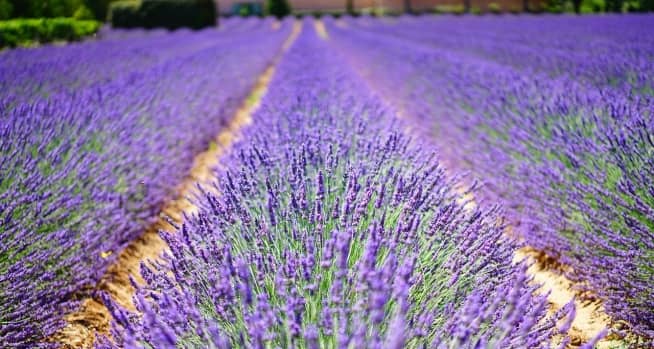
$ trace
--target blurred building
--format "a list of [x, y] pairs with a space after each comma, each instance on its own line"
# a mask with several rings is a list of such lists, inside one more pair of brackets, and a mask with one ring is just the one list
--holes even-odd
[[[415, 12], [427, 12], [439, 10], [445, 12], [451, 12], [457, 9], [463, 9], [465, 0], [352, 0], [352, 5], [356, 11], [384, 13], [384, 12], [399, 13], [404, 12], [407, 5]], [[540, 11], [542, 0], [469, 0], [470, 9], [486, 12], [492, 9], [498, 9], [502, 12], [521, 12], [525, 7], [525, 1], [526, 1], [530, 11]], [[346, 9], [347, 0], [288, 0], [293, 12], [298, 13], [331, 12], [344, 12]], [[263, 7], [265, 0], [253, 0], [249, 1], [237, 0], [216, 0], [218, 4], [221, 14], [235, 14], [234, 9], [239, 8], [239, 5], [252, 4]]]

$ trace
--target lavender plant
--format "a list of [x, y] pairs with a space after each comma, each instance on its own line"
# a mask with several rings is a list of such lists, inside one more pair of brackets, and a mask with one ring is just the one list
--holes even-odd
[[199, 213], [190, 217], [173, 233], [162, 233], [172, 252], [157, 263], [141, 265], [146, 285], [139, 287], [135, 300], [138, 312], [132, 314], [105, 297], [116, 321], [112, 340], [105, 338], [99, 347], [184, 347], [188, 348], [271, 347], [319, 348], [324, 347], [432, 347], [436, 348], [511, 347], [549, 347], [558, 336], [565, 337], [572, 308], [547, 317], [547, 299], [534, 295], [535, 287], [525, 275], [525, 265], [511, 263], [515, 242], [504, 236], [499, 210], [465, 209], [435, 156], [397, 131], [404, 127], [354, 73], [305, 23], [305, 30], [281, 62], [252, 124], [223, 161], [215, 188], [197, 198]]
[[[525, 36], [535, 32], [544, 19], [517, 18], [502, 22], [491, 19], [476, 22], [469, 19], [449, 19], [444, 23], [427, 19], [405, 19], [391, 26], [369, 19], [368, 30], [361, 30], [353, 19], [347, 29], [331, 24], [329, 29], [336, 43], [394, 105], [416, 124], [415, 129], [439, 147], [444, 162], [456, 169], [469, 171], [485, 181], [485, 197], [502, 202], [509, 208], [507, 213], [515, 230], [529, 244], [571, 266], [573, 271], [567, 276], [579, 282], [580, 288], [600, 297], [608, 313], [617, 321], [626, 321], [635, 332], [645, 337], [654, 337], [652, 281], [654, 277], [654, 210], [651, 162], [654, 152], [653, 114], [654, 102], [651, 94], [652, 46], [643, 41], [630, 41], [653, 27], [652, 17], [586, 18], [588, 29], [573, 19], [549, 19], [556, 37], [545, 34], [527, 47]], [[451, 40], [464, 42], [461, 48], [450, 47]], [[613, 48], [614, 55], [601, 55], [608, 47]], [[409, 31], [418, 38], [407, 41]], [[616, 49], [625, 47], [626, 55]]]
[[396, 25], [383, 25], [371, 20], [366, 26], [360, 21], [349, 22], [358, 30], [378, 33], [426, 44], [438, 49], [458, 52], [523, 70], [528, 74], [533, 71], [546, 73], [550, 76], [570, 75], [600, 87], [611, 86], [618, 89], [651, 95], [654, 64], [651, 47], [654, 43], [652, 37], [645, 34], [654, 26], [654, 19], [650, 16], [616, 16], [571, 18], [547, 16], [489, 18], [442, 18], [436, 21], [428, 17], [417, 18], [408, 16], [399, 18]]
[[49, 47], [45, 50], [19, 49], [6, 52], [0, 58], [0, 86], [4, 98], [11, 97], [14, 103], [47, 98], [57, 95], [78, 93], [83, 90], [105, 84], [112, 80], [120, 80], [132, 74], [134, 79], [139, 79], [139, 74], [170, 61], [190, 56], [203, 50], [220, 45], [237, 45], [247, 39], [253, 32], [270, 32], [271, 20], [233, 20], [219, 30], [211, 29], [195, 32], [187, 30], [179, 30], [172, 32], [153, 30], [109, 31], [102, 34], [102, 40], [75, 45]]
[[[239, 35], [248, 36], [248, 41], [224, 38], [217, 32], [138, 35], [121, 43], [111, 40], [86, 43], [64, 48], [46, 47], [30, 51], [10, 51], [0, 56], [3, 88], [0, 97], [0, 341], [3, 346], [23, 348], [56, 345], [42, 342], [64, 325], [63, 316], [74, 309], [79, 299], [85, 297], [124, 246], [152, 223], [162, 204], [174, 195], [174, 188], [185, 176], [195, 154], [209, 146], [212, 139], [227, 122], [263, 70], [269, 64], [290, 30], [289, 23], [276, 32], [263, 22]], [[177, 53], [169, 47], [181, 39]], [[113, 61], [106, 56], [106, 52], [118, 52]]]

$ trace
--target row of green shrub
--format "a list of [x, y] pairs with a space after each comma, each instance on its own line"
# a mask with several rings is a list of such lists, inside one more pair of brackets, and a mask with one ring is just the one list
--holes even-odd
[[[523, 1], [521, 5], [506, 7], [495, 1], [489, 2], [485, 9], [476, 6], [472, 6], [471, 1], [461, 0], [460, 4], [436, 5], [432, 9], [420, 11], [408, 10], [414, 14], [426, 14], [430, 13], [441, 14], [451, 14], [462, 15], [467, 13], [474, 14], [502, 14], [506, 13], [519, 14], [524, 12], [537, 13], [568, 13], [577, 12], [581, 13], [630, 12], [649, 12], [654, 11], [654, 0], [544, 0], [540, 1], [532, 0]], [[363, 14], [367, 14], [375, 16], [395, 16], [403, 13], [390, 12], [382, 7], [374, 8], [364, 11], [351, 10], [346, 12], [340, 11], [311, 11], [294, 13], [296, 17], [313, 16], [318, 18], [325, 15], [339, 17], [347, 12], [350, 15], [357, 16]], [[290, 13], [290, 7], [286, 4], [286, 12], [281, 14], [282, 16]], [[269, 4], [278, 1], [268, 0]], [[283, 3], [287, 0], [278, 0]], [[280, 15], [268, 12], [269, 14]]]
[[612, 12], [616, 13], [637, 12], [649, 12], [654, 11], [654, 0], [545, 0], [543, 3], [543, 9], [545, 12], [558, 13], [567, 13], [573, 12], [586, 13], [599, 13]]
[[0, 21], [0, 48], [5, 47], [13, 47], [35, 43], [43, 43], [62, 40], [69, 41], [78, 40], [86, 36], [94, 34], [99, 30], [101, 23], [93, 20], [78, 20], [71, 18], [45, 18], [41, 19], [16, 19]]
[[540, 6], [536, 6], [536, 1], [531, 0], [527, 4], [527, 9], [523, 6], [503, 7], [497, 2], [492, 2], [488, 3], [485, 11], [478, 7], [471, 6], [467, 11], [463, 4], [457, 5], [442, 5], [435, 8], [435, 13], [463, 14], [467, 12], [474, 14], [479, 14], [488, 13], [495, 14], [510, 13], [517, 14], [525, 12], [544, 13], [571, 13], [575, 12], [579, 13], [634, 12], [645, 12], [654, 11], [654, 0], [544, 0], [540, 2]]
[[107, 12], [110, 4], [116, 0], [0, 0], [0, 20], [15, 18], [46, 18], [69, 17], [80, 19], [95, 19], [99, 21], [105, 21], [107, 18]]
[[127, 0], [112, 3], [109, 11], [109, 15], [112, 26], [118, 28], [133, 28], [137, 27], [150, 28], [163, 28], [174, 29], [185, 27], [197, 29], [216, 25], [216, 8], [213, 0]]
[[94, 0], [0, 0], [0, 20], [4, 20], [14, 18], [48, 18], [69, 17], [79, 19], [96, 19], [95, 15], [89, 6]]
[[[416, 15], [423, 14], [446, 14], [463, 15], [467, 13], [479, 15], [486, 14], [518, 14], [526, 12], [533, 13], [598, 13], [615, 12], [619, 13], [636, 12], [649, 12], [654, 11], [654, 0], [544, 0], [539, 2], [535, 0], [528, 0], [527, 4], [523, 3], [519, 5], [503, 6], [497, 2], [489, 2], [484, 9], [477, 6], [472, 6], [469, 1], [467, 10], [464, 1], [459, 4], [437, 5], [430, 9], [419, 11], [413, 10], [409, 12]], [[293, 15], [298, 18], [306, 16], [312, 16], [318, 18], [325, 16], [339, 17], [346, 14], [353, 16], [367, 15], [378, 16], [398, 16], [404, 13], [390, 11], [384, 7], [361, 10], [353, 10], [349, 12], [341, 10], [293, 11]], [[286, 1], [281, 1], [286, 3], [283, 12], [277, 14], [271, 13], [269, 5], [265, 14], [275, 15], [281, 17], [290, 14], [291, 10]], [[261, 14], [248, 11], [232, 11], [231, 15], [248, 16], [252, 15], [261, 16]], [[277, 1], [268, 0], [267, 4]]]

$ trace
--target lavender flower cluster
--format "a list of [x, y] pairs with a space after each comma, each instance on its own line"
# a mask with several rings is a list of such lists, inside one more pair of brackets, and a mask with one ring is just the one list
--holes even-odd
[[394, 106], [414, 123], [414, 127], [441, 150], [443, 161], [453, 168], [469, 171], [485, 181], [485, 197], [506, 205], [513, 228], [528, 244], [558, 259], [573, 268], [567, 276], [579, 282], [579, 288], [599, 297], [614, 320], [626, 321], [637, 334], [654, 339], [654, 140], [654, 42], [650, 34], [654, 28], [654, 16], [604, 16], [578, 18], [564, 17], [442, 18], [402, 18], [392, 23], [368, 18], [362, 21], [347, 19], [345, 26], [329, 21], [328, 28], [336, 44]]
[[268, 66], [290, 32], [289, 22], [275, 32], [268, 21], [247, 22], [219, 31], [161, 33], [134, 32], [125, 37], [108, 37], [104, 40], [68, 46], [9, 51], [0, 56], [0, 229], [0, 347], [26, 347], [49, 346], [42, 341], [63, 326], [63, 315], [73, 310], [79, 299], [87, 294], [124, 246], [151, 224], [162, 204], [174, 195], [174, 188], [185, 176], [195, 154], [208, 147], [213, 138], [231, 117], [262, 71]]
[[99, 347], [139, 347], [230, 348], [234, 347], [361, 348], [477, 348], [481, 347], [542, 348], [565, 344], [574, 305], [548, 317], [546, 297], [534, 295], [535, 288], [525, 274], [525, 265], [511, 263], [516, 243], [504, 235], [500, 209], [467, 208], [434, 155], [399, 131], [405, 127], [325, 40], [319, 39], [310, 22], [305, 22], [303, 32], [281, 61], [259, 109], [253, 114], [253, 122], [222, 161], [215, 187], [197, 198], [199, 212], [190, 217], [173, 233], [162, 233], [171, 250], [161, 261], [141, 265], [146, 286], [139, 287], [135, 300], [138, 312], [128, 312], [106, 297], [115, 321], [112, 339], [105, 338]]

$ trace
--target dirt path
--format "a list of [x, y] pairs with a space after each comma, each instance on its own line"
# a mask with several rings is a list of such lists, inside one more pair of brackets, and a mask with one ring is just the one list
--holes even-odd
[[[597, 299], [590, 301], [582, 301], [582, 295], [575, 287], [575, 283], [563, 276], [564, 272], [569, 271], [569, 267], [559, 263], [554, 259], [535, 249], [529, 247], [525, 247], [515, 251], [514, 260], [516, 262], [526, 259], [531, 265], [527, 272], [532, 277], [534, 282], [542, 285], [541, 289], [543, 293], [550, 292], [547, 298], [552, 312], [560, 309], [569, 302], [574, 299], [576, 314], [569, 332], [571, 340], [569, 347], [577, 346], [591, 339], [602, 330], [611, 328], [611, 318], [605, 313], [602, 303]], [[596, 348], [616, 348], [625, 343], [614, 335], [609, 335], [596, 344]]]
[[328, 40], [329, 36], [323, 21], [318, 19], [314, 19], [314, 26], [315, 30], [319, 37], [323, 39], [324, 40]]
[[[187, 198], [192, 197], [197, 192], [196, 183], [207, 184], [215, 180], [213, 171], [219, 164], [221, 156], [238, 139], [241, 129], [252, 122], [251, 116], [258, 108], [279, 61], [295, 40], [301, 31], [301, 22], [295, 21], [292, 32], [271, 64], [259, 78], [256, 84], [227, 127], [221, 131], [210, 148], [196, 157], [189, 175], [178, 188], [179, 196], [164, 207], [158, 221], [147, 229], [144, 234], [128, 245], [120, 254], [115, 264], [110, 266], [96, 288], [109, 293], [116, 302], [129, 309], [134, 310], [132, 299], [135, 291], [130, 282], [130, 275], [141, 284], [140, 267], [141, 262], [157, 259], [163, 252], [167, 250], [167, 246], [157, 232], [161, 230], [171, 231], [172, 227], [163, 217], [167, 216], [180, 223], [184, 214], [196, 213], [197, 209]], [[96, 333], [109, 335], [111, 318], [109, 311], [99, 299], [89, 298], [83, 301], [79, 311], [66, 316], [67, 326], [53, 336], [52, 341], [61, 343], [63, 348], [92, 348]], [[108, 256], [112, 251], [107, 251], [102, 256]]]

